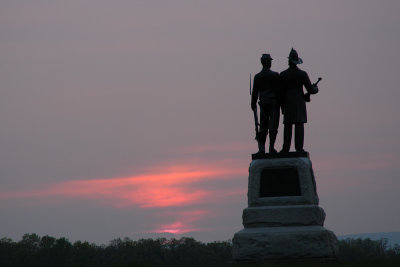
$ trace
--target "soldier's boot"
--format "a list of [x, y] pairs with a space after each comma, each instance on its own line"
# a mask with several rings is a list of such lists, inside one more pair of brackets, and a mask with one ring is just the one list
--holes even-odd
[[269, 153], [274, 154], [278, 153], [277, 152], [274, 147], [276, 139], [277, 134], [277, 130], [269, 130]]
[[284, 124], [284, 140], [282, 150], [281, 149], [280, 153], [288, 153], [290, 149], [291, 144], [292, 132], [292, 124]]
[[255, 154], [265, 154], [265, 149], [266, 135], [268, 134], [260, 132], [259, 135], [257, 142], [258, 140], [258, 147], [259, 151]]
[[304, 152], [303, 146], [304, 144], [304, 125], [303, 123], [299, 123], [295, 125], [295, 148], [297, 152]]

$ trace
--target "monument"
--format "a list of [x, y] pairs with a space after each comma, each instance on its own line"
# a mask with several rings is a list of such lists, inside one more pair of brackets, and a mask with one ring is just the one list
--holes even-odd
[[[309, 153], [303, 149], [304, 131], [303, 125], [306, 121], [306, 115], [305, 102], [309, 102], [310, 95], [318, 92], [317, 84], [310, 84], [307, 73], [298, 69], [296, 65], [303, 63], [293, 48], [289, 56], [289, 69], [280, 75], [279, 87], [276, 91], [281, 90], [282, 96], [280, 104], [284, 115], [284, 142], [282, 152], [276, 153], [272, 150], [267, 154], [260, 151], [252, 155], [252, 161], [249, 168], [248, 189], [248, 207], [244, 209], [242, 218], [244, 229], [234, 234], [233, 242], [233, 260], [238, 262], [277, 261], [301, 261], [314, 260], [331, 261], [337, 259], [337, 238], [333, 232], [323, 227], [325, 218], [325, 211], [319, 205], [319, 199], [317, 193], [316, 184]], [[289, 152], [292, 127], [295, 123], [295, 144], [296, 152]], [[303, 86], [306, 86], [307, 93], [303, 94]], [[254, 101], [252, 97], [252, 108], [254, 111]], [[258, 134], [258, 121], [255, 121]], [[260, 149], [260, 140], [256, 137]], [[264, 89], [260, 88], [258, 93]]]

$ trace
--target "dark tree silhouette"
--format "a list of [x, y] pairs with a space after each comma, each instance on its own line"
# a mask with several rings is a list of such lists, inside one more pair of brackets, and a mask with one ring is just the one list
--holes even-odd
[[[111, 240], [108, 245], [98, 245], [84, 241], [77, 241], [72, 244], [68, 239], [62, 237], [57, 239], [48, 235], [41, 237], [36, 234], [25, 234], [19, 242], [15, 242], [11, 239], [5, 237], [0, 240], [0, 266], [230, 266], [232, 245], [230, 241], [220, 241], [209, 243], [203, 243], [187, 237], [176, 239], [142, 239], [135, 241], [128, 238]], [[345, 263], [358, 266], [366, 262], [374, 262], [376, 266], [387, 265], [394, 266], [400, 263], [400, 245], [389, 246], [386, 239], [375, 241], [368, 239], [346, 239], [339, 242], [339, 265]], [[260, 266], [277, 266], [274, 264], [266, 264]]]

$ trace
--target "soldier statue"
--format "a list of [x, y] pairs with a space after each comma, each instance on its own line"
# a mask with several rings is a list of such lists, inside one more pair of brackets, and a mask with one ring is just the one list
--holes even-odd
[[[289, 68], [280, 74], [280, 79], [283, 95], [282, 112], [284, 116], [284, 138], [283, 147], [281, 153], [286, 153], [290, 150], [292, 135], [292, 126], [295, 125], [295, 148], [297, 152], [304, 152], [303, 146], [304, 144], [304, 125], [307, 121], [306, 102], [308, 102], [310, 94], [316, 94], [319, 90], [316, 83], [312, 85], [307, 73], [297, 67], [298, 64], [302, 64], [303, 60], [299, 57], [297, 52], [292, 47], [288, 59]], [[307, 91], [305, 95], [303, 91], [303, 85]]]
[[254, 76], [253, 91], [251, 101], [251, 107], [256, 115], [257, 99], [259, 99], [260, 113], [260, 129], [256, 136], [259, 151], [256, 154], [265, 154], [265, 144], [267, 135], [269, 131], [269, 153], [277, 153], [274, 147], [278, 130], [280, 113], [279, 82], [279, 73], [270, 70], [272, 61], [270, 54], [263, 54], [261, 58], [262, 70]]

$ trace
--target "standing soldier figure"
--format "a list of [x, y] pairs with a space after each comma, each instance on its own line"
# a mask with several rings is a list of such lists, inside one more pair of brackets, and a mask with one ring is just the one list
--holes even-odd
[[[289, 152], [291, 143], [292, 133], [292, 125], [295, 124], [295, 149], [299, 152], [304, 152], [303, 146], [304, 142], [304, 123], [307, 123], [306, 101], [308, 101], [309, 94], [316, 94], [318, 92], [318, 88], [316, 84], [312, 85], [307, 73], [297, 67], [297, 64], [302, 64], [303, 62], [301, 58], [299, 58], [297, 52], [292, 48], [288, 58], [289, 68], [280, 74], [280, 78], [283, 94], [282, 111], [284, 115], [284, 140], [283, 147], [281, 152], [285, 153]], [[308, 94], [304, 94], [303, 90], [303, 86], [307, 89]]]
[[257, 138], [259, 151], [256, 154], [265, 154], [265, 147], [266, 137], [269, 130], [269, 153], [276, 153], [274, 146], [278, 130], [280, 113], [279, 112], [279, 73], [270, 70], [272, 61], [270, 54], [263, 54], [261, 58], [262, 70], [254, 76], [253, 90], [251, 102], [251, 107], [253, 111], [256, 110], [257, 99], [259, 99], [260, 111], [260, 130]]

